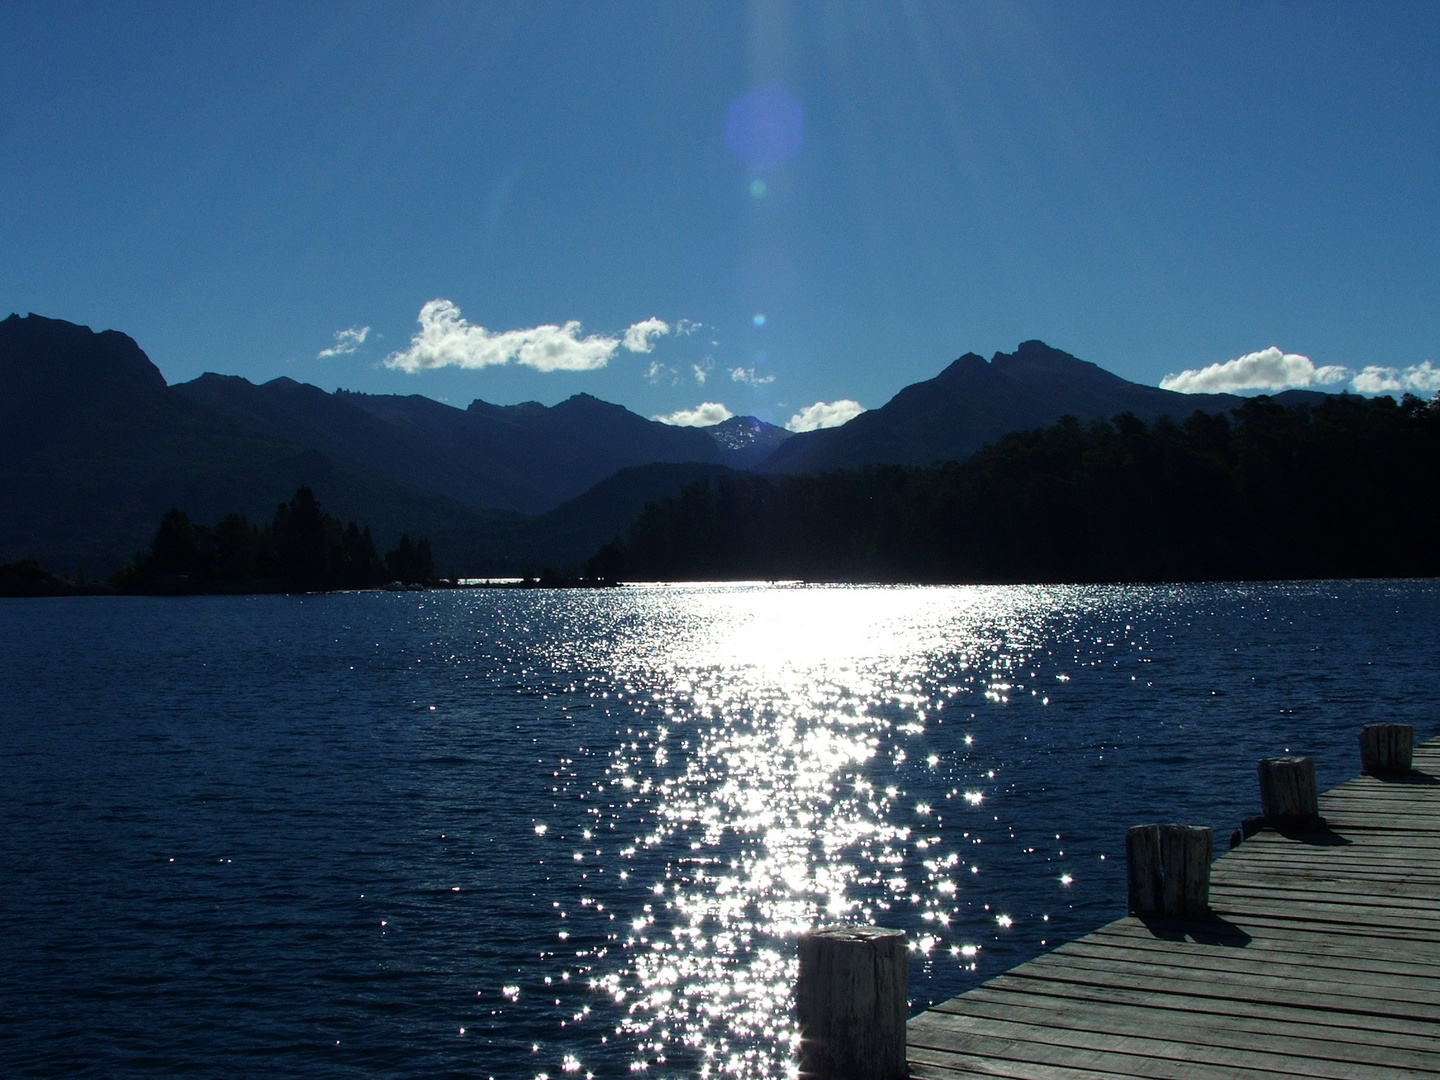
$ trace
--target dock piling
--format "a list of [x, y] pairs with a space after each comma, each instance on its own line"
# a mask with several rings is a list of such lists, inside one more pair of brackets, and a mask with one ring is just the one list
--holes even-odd
[[1258, 769], [1262, 814], [1267, 825], [1313, 825], [1319, 818], [1318, 799], [1314, 758], [1308, 757], [1278, 757], [1260, 759]]
[[1363, 773], [1377, 777], [1403, 774], [1411, 771], [1414, 740], [1414, 725], [1376, 723], [1363, 726], [1359, 737]]
[[800, 1075], [805, 1080], [902, 1080], [909, 1075], [906, 1059], [909, 957], [904, 931], [868, 926], [829, 926], [802, 933], [799, 942], [799, 974], [796, 989], [797, 1012], [801, 1036]]
[[1170, 825], [1136, 825], [1128, 830], [1126, 838], [1128, 896], [1130, 913], [1138, 916], [1199, 917], [1207, 913], [1210, 865], [1213, 853], [1213, 830], [1207, 826]]
[[1163, 876], [1162, 911], [1169, 916], [1198, 918], [1207, 914], [1210, 870], [1213, 853], [1213, 830], [1206, 826], [1165, 825], [1161, 830], [1161, 863]]
[[1128, 901], [1130, 913], [1139, 916], [1159, 914], [1162, 887], [1161, 868], [1160, 829], [1158, 825], [1138, 825], [1128, 829], [1126, 839]]

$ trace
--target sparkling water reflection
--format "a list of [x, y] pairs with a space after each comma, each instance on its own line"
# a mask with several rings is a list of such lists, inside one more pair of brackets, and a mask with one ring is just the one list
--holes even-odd
[[[678, 1049], [700, 1075], [771, 1076], [785, 1072], [797, 1040], [788, 1007], [795, 975], [793, 940], [803, 929], [822, 921], [885, 921], [896, 905], [915, 910], [923, 921], [916, 948], [961, 955], [964, 917], [959, 850], [945, 835], [946, 804], [981, 777], [971, 759], [973, 744], [940, 755], [926, 744], [927, 728], [943, 726], [945, 707], [963, 724], [968, 696], [1008, 696], [1036, 648], [1036, 631], [1056, 608], [1056, 596], [1042, 589], [923, 592], [906, 589], [689, 589], [682, 605], [689, 625], [627, 636], [608, 660], [645, 728], [631, 726], [596, 794], [613, 800], [592, 813], [620, 825], [641, 799], [651, 828], [613, 852], [623, 867], [645, 848], [666, 852], [662, 866], [652, 858], [652, 896], [618, 941], [624, 961], [596, 979], [627, 1012], [619, 1030], [638, 1041], [633, 1067], [667, 1065]], [[644, 613], [680, 591], [633, 595], [640, 624], [655, 621]], [[980, 806], [981, 792], [971, 790], [967, 805]]]
[[1283, 750], [1316, 752], [1327, 787], [1353, 773], [1354, 729], [1378, 715], [1415, 721], [1423, 738], [1434, 730], [1428, 676], [1440, 654], [1440, 589], [1423, 582], [1149, 588], [844, 588], [676, 586], [597, 592], [510, 592], [6, 605], [0, 626], [8, 749], [0, 858], [0, 917], [17, 930], [0, 996], [0, 1062], [8, 1070], [136, 1077], [161, 1072], [294, 1075], [783, 1076], [793, 1072], [795, 935], [817, 922], [863, 920], [901, 927], [912, 937], [912, 1005], [940, 1000], [1121, 913], [1124, 827], [1136, 820], [1181, 819], [1228, 829], [1252, 807], [1254, 758]]

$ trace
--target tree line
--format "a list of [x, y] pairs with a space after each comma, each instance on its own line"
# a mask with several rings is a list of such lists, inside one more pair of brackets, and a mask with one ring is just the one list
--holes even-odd
[[1436, 499], [1440, 470], [1440, 401], [1342, 396], [1288, 409], [1265, 397], [1250, 400], [1227, 416], [1197, 413], [1182, 422], [1144, 422], [1129, 414], [1085, 426], [1069, 417], [1047, 428], [1009, 435], [964, 461], [917, 468], [892, 465], [773, 479], [748, 473], [690, 484], [680, 495], [649, 505], [624, 539], [607, 546], [585, 565], [586, 574], [613, 580], [783, 579], [940, 582], [1081, 582], [1423, 576], [1440, 574], [1440, 517]]
[[309, 486], [301, 486], [288, 502], [279, 504], [270, 523], [260, 527], [241, 514], [229, 514], [213, 527], [193, 522], [177, 507], [164, 514], [148, 552], [141, 551], [111, 579], [120, 591], [154, 592], [318, 591], [375, 587], [397, 582], [410, 586], [435, 579], [433, 558], [428, 539], [402, 536], [395, 549], [380, 557], [368, 526], [345, 523], [324, 511]]

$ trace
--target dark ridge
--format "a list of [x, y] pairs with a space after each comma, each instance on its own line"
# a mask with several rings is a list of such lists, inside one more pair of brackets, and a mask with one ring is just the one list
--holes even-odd
[[691, 484], [680, 495], [650, 505], [623, 542], [606, 547], [587, 567], [588, 574], [614, 580], [805, 579], [843, 581], [990, 582], [1085, 582], [1430, 576], [1440, 573], [1440, 505], [1430, 495], [1440, 483], [1440, 401], [1336, 396], [1288, 407], [1268, 398], [1248, 399], [1228, 417], [1196, 412], [1180, 425], [1163, 418], [1149, 424], [1130, 413], [1084, 426], [1072, 417], [1031, 432], [1011, 433], [964, 461], [925, 466], [875, 465], [820, 474], [734, 474]]
[[[1188, 396], [1136, 385], [1040, 342], [1025, 342], [1012, 354], [962, 356], [933, 379], [905, 388], [888, 403], [839, 428], [794, 436], [754, 417], [738, 417], [708, 428], [672, 427], [582, 393], [551, 407], [532, 401], [504, 407], [477, 400], [464, 410], [416, 395], [333, 394], [286, 377], [257, 386], [240, 377], [210, 374], [171, 388], [131, 337], [38, 316], [0, 320], [0, 563], [36, 558], [62, 575], [104, 577], [145, 544], [159, 516], [175, 505], [208, 522], [234, 511], [262, 521], [299, 486], [309, 486], [335, 515], [371, 522], [377, 544], [393, 544], [402, 533], [425, 533], [434, 546], [438, 572], [448, 576], [537, 570], [546, 565], [570, 566], [621, 531], [648, 501], [675, 495], [690, 479], [723, 479], [725, 468], [756, 468], [771, 476], [801, 471], [961, 460], [1010, 431], [1035, 429], [1068, 414], [1083, 422], [1128, 412], [1148, 422], [1165, 413], [1182, 420], [1198, 409], [1224, 412], [1246, 400], [1222, 395]], [[1325, 401], [1325, 396], [1292, 390], [1276, 401]]]
[[[1039, 341], [1025, 341], [1012, 354], [996, 353], [990, 362], [973, 353], [964, 354], [930, 380], [905, 387], [883, 406], [859, 415], [841, 427], [795, 435], [758, 467], [766, 474], [814, 472], [884, 463], [913, 465], [962, 460], [1006, 434], [1052, 424], [1067, 414], [1085, 423], [1129, 413], [1149, 422], [1164, 416], [1180, 421], [1195, 412], [1222, 413], [1241, 406], [1247, 399], [1232, 395], [1187, 395], [1134, 383]], [[1294, 390], [1283, 397], [1288, 402], [1323, 399], [1326, 395]]]

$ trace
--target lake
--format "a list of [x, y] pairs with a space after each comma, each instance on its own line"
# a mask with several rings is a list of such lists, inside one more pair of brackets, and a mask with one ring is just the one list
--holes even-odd
[[791, 1072], [796, 934], [817, 922], [860, 920], [905, 928], [913, 941], [911, 1007], [939, 1001], [1124, 913], [1124, 829], [1138, 822], [1177, 821], [1215, 826], [1219, 851], [1243, 815], [1258, 812], [1255, 760], [1282, 752], [1314, 754], [1323, 790], [1358, 772], [1357, 729], [1374, 720], [1415, 723], [1419, 739], [1435, 734], [1440, 584], [1432, 580], [1135, 587], [836, 587], [693, 585], [582, 591], [489, 590], [281, 597], [0, 600], [0, 920], [0, 1074], [29, 1076], [778, 1077]]

